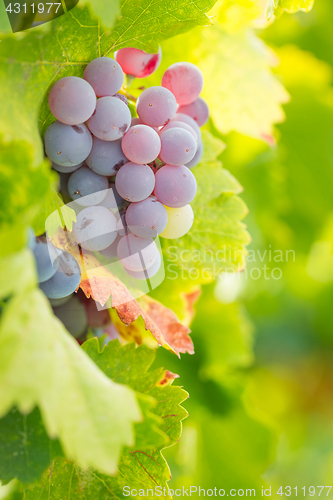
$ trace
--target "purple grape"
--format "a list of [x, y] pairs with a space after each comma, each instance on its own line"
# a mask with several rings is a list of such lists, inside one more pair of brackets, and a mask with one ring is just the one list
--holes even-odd
[[83, 209], [77, 216], [77, 220], [73, 226], [73, 235], [77, 242], [85, 249], [91, 251], [101, 251], [111, 245], [116, 238], [117, 234], [116, 229], [117, 219], [107, 208], [100, 206], [94, 206]]
[[198, 145], [198, 140], [196, 131], [189, 125], [186, 123], [179, 121], [175, 121], [173, 120], [170, 122], [164, 127], [159, 131], [159, 133], [160, 137], [162, 133], [171, 128], [176, 128], [174, 127], [182, 128], [186, 130], [191, 133], [195, 140]]
[[155, 86], [144, 90], [137, 100], [137, 114], [144, 124], [156, 127], [166, 125], [175, 116], [177, 108], [177, 103], [173, 94], [166, 88]]
[[84, 124], [76, 125], [66, 125], [58, 121], [56, 121], [47, 128], [44, 138], [45, 148], [46, 153], [50, 160], [61, 166], [75, 166], [84, 161], [89, 154], [92, 148], [92, 138], [88, 129]]
[[186, 167], [191, 169], [192, 168], [196, 166], [201, 160], [203, 153], [203, 146], [202, 141], [200, 141], [195, 155], [191, 161], [185, 164]]
[[37, 270], [38, 276], [38, 280], [40, 283], [48, 280], [54, 275], [56, 271], [56, 267], [53, 263], [50, 256], [49, 245], [52, 246], [51, 242], [47, 243], [46, 240], [40, 238], [35, 240], [35, 244], [33, 252], [35, 259]]
[[92, 149], [86, 160], [87, 165], [96, 173], [101, 175], [108, 176], [115, 175], [122, 165], [123, 165], [129, 161], [123, 153], [121, 145], [121, 139], [113, 141], [106, 141], [102, 140], [97, 137], [93, 137], [93, 144]]
[[58, 172], [61, 173], [72, 173], [83, 165], [83, 162], [79, 163], [78, 165], [70, 166], [64, 166], [58, 165], [52, 161], [52, 168]]
[[94, 90], [97, 97], [112, 96], [118, 92], [122, 86], [124, 77], [123, 72], [119, 64], [113, 59], [106, 57], [100, 57], [91, 61], [86, 67], [83, 78], [91, 85]]
[[131, 271], [139, 272], [151, 267], [157, 257], [158, 251], [155, 242], [150, 238], [144, 239], [138, 237], [131, 233], [121, 238], [117, 248], [117, 252], [118, 258], [123, 266]]
[[81, 206], [89, 206], [96, 205], [101, 202], [106, 197], [109, 184], [107, 177], [97, 174], [85, 166], [72, 173], [68, 182], [68, 190], [71, 197], [74, 200]]
[[190, 104], [198, 98], [203, 88], [203, 77], [199, 68], [194, 64], [187, 62], [180, 62], [172, 65], [167, 69], [162, 78], [162, 86], [170, 90], [175, 97], [179, 105], [183, 105]]
[[67, 296], [57, 299], [49, 299], [49, 301], [52, 307], [57, 307], [63, 305], [67, 302], [73, 297], [73, 293]]
[[191, 202], [196, 194], [197, 184], [193, 174], [185, 165], [179, 166], [166, 165], [157, 171], [155, 178], [155, 182], [156, 182], [154, 191], [155, 195], [160, 202], [168, 207], [182, 207]]
[[122, 94], [118, 93], [117, 93], [112, 96], [121, 100], [123, 102], [128, 106], [128, 101], [126, 97]]
[[93, 135], [104, 141], [113, 141], [121, 138], [126, 132], [130, 126], [131, 122], [131, 114], [129, 108], [120, 100], [114, 97], [103, 97], [98, 99], [95, 112], [88, 121], [88, 126]]
[[65, 327], [68, 331], [74, 338], [78, 338], [83, 335], [86, 331], [88, 326], [87, 315], [85, 308], [83, 304], [77, 295], [70, 297], [70, 300], [63, 304], [58, 306], [53, 306], [53, 310], [56, 317], [63, 323]]
[[198, 123], [199, 127], [204, 126], [207, 122], [209, 118], [209, 111], [208, 107], [206, 103], [202, 98], [198, 97], [195, 101], [189, 104], [180, 106], [177, 111], [177, 113], [186, 114], [192, 118]]
[[139, 78], [144, 78], [149, 76], [156, 71], [161, 61], [162, 53], [160, 48], [158, 53], [154, 54], [150, 54], [143, 51], [139, 49], [133, 48], [126, 48], [118, 50], [115, 54], [115, 57], [117, 61], [121, 66], [125, 74], [133, 76]]
[[133, 234], [142, 238], [153, 238], [160, 234], [166, 227], [168, 219], [165, 207], [157, 200], [155, 196], [151, 196], [141, 202], [131, 203], [126, 212], [126, 223]]
[[161, 264], [161, 256], [159, 252], [158, 252], [155, 260], [153, 264], [148, 269], [140, 271], [132, 271], [128, 269], [125, 268], [126, 272], [132, 277], [138, 280], [145, 280], [150, 279], [154, 276], [156, 275], [160, 268]]
[[81, 279], [81, 273], [79, 265], [73, 256], [64, 250], [56, 260], [57, 269], [54, 275], [48, 280], [39, 284], [40, 288], [49, 299], [58, 299], [66, 297], [74, 292], [79, 287]]
[[176, 122], [181, 122], [186, 124], [190, 126], [195, 132], [199, 141], [201, 138], [201, 131], [199, 126], [195, 120], [191, 117], [185, 114], [179, 113], [177, 112], [173, 120], [171, 121]]
[[122, 140], [122, 149], [127, 158], [132, 162], [139, 164], [146, 164], [156, 159], [160, 153], [161, 145], [161, 141], [156, 131], [152, 128], [146, 125], [137, 125], [130, 128], [124, 136]]
[[161, 141], [161, 146], [160, 159], [167, 164], [179, 166], [191, 161], [195, 154], [197, 149], [197, 143], [192, 134], [188, 131], [182, 128], [171, 128], [163, 132], [160, 137]]
[[52, 113], [60, 122], [69, 125], [78, 125], [83, 123], [89, 119], [95, 110], [96, 104], [96, 95], [91, 85], [86, 81], [81, 78], [73, 76], [68, 76], [57, 81], [53, 86], [49, 94], [49, 106]]
[[130, 162], [124, 165], [117, 173], [115, 182], [116, 188], [121, 197], [128, 201], [133, 202], [142, 201], [150, 195], [154, 189], [155, 181], [154, 173], [148, 165], [137, 164]]
[[125, 202], [125, 200], [120, 196], [115, 187], [115, 183], [109, 183], [109, 187], [105, 198], [98, 205], [109, 209], [116, 210], [121, 204]]

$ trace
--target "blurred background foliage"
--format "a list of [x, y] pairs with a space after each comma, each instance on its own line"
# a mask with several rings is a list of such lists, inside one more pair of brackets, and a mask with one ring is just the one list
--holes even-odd
[[[252, 237], [246, 271], [222, 276], [217, 283], [204, 285], [201, 297], [195, 307], [197, 313], [192, 326], [196, 355], [178, 360], [163, 350], [158, 350], [156, 366], [164, 365], [180, 375], [180, 382], [191, 394], [186, 406], [191, 416], [185, 421], [182, 441], [165, 453], [173, 473], [170, 488], [193, 484], [204, 487], [247, 488], [272, 485], [272, 497], [279, 498], [276, 492], [280, 485], [299, 486], [330, 485], [333, 479], [333, 366], [333, 118], [332, 65], [333, 3], [329, 0], [318, 0], [310, 13], [285, 14], [265, 27], [260, 2], [220, 0], [213, 11], [213, 22], [223, 29], [223, 37], [243, 36], [248, 30], [273, 49], [278, 58], [274, 72], [289, 94], [289, 103], [275, 83], [268, 80], [268, 101], [278, 92], [287, 118], [273, 130], [277, 145], [269, 145], [258, 138], [258, 130], [246, 131], [246, 120], [233, 132], [222, 136], [211, 123], [210, 131], [228, 145], [219, 158], [244, 187], [242, 196], [250, 211], [245, 221]], [[224, 87], [230, 75], [224, 73], [225, 55], [215, 54], [215, 66], [211, 69]], [[182, 37], [191, 51], [194, 46], [187, 41], [199, 33], [199, 28]], [[165, 44], [181, 45], [181, 36]], [[244, 92], [255, 92], [252, 79], [251, 87], [244, 85]], [[216, 106], [222, 123], [226, 115]], [[265, 113], [266, 103], [256, 112]]]

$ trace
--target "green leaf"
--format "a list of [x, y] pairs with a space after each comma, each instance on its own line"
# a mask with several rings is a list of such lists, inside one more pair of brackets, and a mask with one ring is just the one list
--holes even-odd
[[[39, 227], [43, 228], [40, 232], [46, 232], [50, 238], [60, 227], [65, 228], [69, 231], [72, 231], [74, 222], [76, 222], [76, 215], [75, 211], [64, 203], [60, 196], [55, 191], [51, 190], [48, 194], [48, 199], [45, 204], [44, 209], [39, 216]], [[37, 221], [34, 221], [35, 227]]]
[[[299, 11], [309, 12], [312, 8], [315, 0], [270, 0], [270, 4], [272, 5], [274, 12], [275, 16], [278, 17], [284, 12], [286, 12], [290, 14], [295, 13]], [[270, 8], [270, 12], [273, 10]], [[268, 19], [270, 18], [268, 15]]]
[[183, 270], [196, 282], [207, 282], [225, 270], [241, 270], [245, 264], [246, 251], [245, 246], [251, 241], [244, 225], [241, 221], [247, 213], [247, 209], [244, 203], [236, 194], [241, 192], [242, 188], [238, 182], [214, 157], [223, 147], [223, 143], [218, 147], [219, 140], [213, 138], [209, 132], [204, 131], [203, 137], [205, 156], [198, 166], [192, 169], [197, 181], [198, 189], [196, 196], [191, 204], [194, 211], [194, 222], [191, 230], [182, 238], [175, 240], [161, 239], [164, 252], [167, 261], [166, 266], [167, 276], [174, 280], [183, 274]]
[[[140, 489], [154, 488], [159, 485], [167, 490], [167, 482], [170, 477], [170, 472], [161, 450], [166, 447], [166, 442], [151, 437], [145, 428], [138, 429], [144, 424], [136, 424], [136, 433], [138, 440], [133, 447], [124, 449], [119, 462], [119, 471], [116, 477], [107, 476], [95, 471], [85, 471], [76, 465], [68, 463], [61, 459], [56, 459], [49, 470], [45, 474], [40, 485], [29, 488], [25, 491], [25, 500], [38, 498], [41, 500], [48, 499], [50, 494], [65, 500], [76, 498], [81, 498], [82, 490], [86, 500], [117, 498], [123, 498], [123, 487], [129, 485], [133, 488]], [[83, 348], [105, 374], [115, 382], [129, 386], [143, 397], [155, 400], [155, 405], [151, 410], [155, 416], [155, 423], [159, 423], [163, 435], [168, 437], [168, 446], [173, 445], [179, 439], [181, 431], [181, 421], [187, 416], [187, 412], [179, 405], [188, 395], [182, 388], [169, 385], [170, 379], [167, 372], [162, 369], [149, 369], [156, 354], [145, 346], [136, 347], [133, 343], [121, 347], [118, 341], [112, 341], [100, 352], [97, 339], [92, 339], [83, 344]]]
[[[5, 254], [19, 249], [23, 246], [19, 234], [24, 233], [26, 239], [27, 226], [32, 226], [40, 233], [45, 232], [45, 218], [48, 214], [45, 206], [49, 197], [56, 196], [55, 189], [57, 178], [56, 172], [51, 172], [49, 162], [45, 161], [37, 165], [33, 165], [33, 155], [32, 148], [26, 143], [16, 141], [10, 144], [0, 144], [0, 183], [1, 187], [0, 208], [0, 222], [1, 232], [13, 233], [13, 239], [7, 239], [1, 248], [0, 253]], [[14, 236], [13, 227], [18, 231], [18, 236]], [[34, 223], [39, 217], [39, 223]]]
[[6, 9], [4, 2], [1, 2], [0, 5], [0, 32], [1, 34], [9, 32], [12, 32], [11, 27], [7, 13], [5, 9]]
[[109, 1], [101, 0], [80, 0], [80, 6], [87, 5], [90, 11], [92, 16], [100, 19], [102, 24], [106, 28], [112, 28], [118, 15], [120, 12], [119, 0], [107, 0]]
[[34, 258], [32, 252], [27, 249], [22, 250], [22, 251], [0, 258], [0, 299], [4, 299], [23, 290], [27, 291], [34, 288], [37, 282], [37, 275]]
[[[206, 330], [211, 333], [203, 340], [202, 336], [198, 339], [200, 351], [203, 357], [201, 372], [206, 377], [212, 378], [217, 381], [222, 379], [227, 371], [250, 366], [254, 362], [253, 345], [254, 341], [253, 336], [253, 326], [250, 321], [242, 304], [237, 303], [223, 304], [217, 302], [215, 296], [219, 297], [219, 291], [223, 286], [223, 281], [215, 286], [215, 284], [205, 287], [205, 291], [198, 305], [197, 312], [192, 325], [193, 332], [198, 331], [203, 335]], [[240, 279], [238, 274], [233, 277]], [[218, 343], [219, 349], [215, 349]], [[216, 327], [217, 323], [219, 326], [218, 330]]]
[[121, 17], [116, 23], [112, 34], [110, 38], [111, 43], [110, 46], [112, 50], [117, 50], [120, 48], [128, 46], [135, 47], [148, 52], [157, 52], [160, 43], [169, 38], [188, 31], [198, 25], [205, 26], [212, 24], [209, 17], [205, 13], [211, 9], [216, 0], [198, 0], [191, 2], [187, 0], [163, 2], [153, 4], [148, 0], [132, 1], [123, 1], [121, 9]]
[[38, 409], [34, 409], [29, 415], [22, 415], [17, 409], [13, 409], [4, 417], [0, 421], [0, 444], [1, 448], [0, 463], [0, 477], [2, 481], [9, 481], [16, 477], [21, 483], [31, 483], [39, 480], [44, 471], [55, 457], [62, 456], [62, 451], [58, 441], [54, 441], [50, 440], [43, 427]]
[[122, 446], [134, 444], [133, 423], [141, 420], [142, 416], [134, 392], [126, 386], [114, 383], [106, 377], [80, 348], [77, 343], [66, 331], [60, 321], [53, 316], [52, 310], [45, 296], [38, 290], [32, 290], [29, 294], [21, 293], [16, 295], [5, 308], [0, 322], [0, 415], [4, 416], [14, 405], [23, 413], [30, 413], [35, 406], [39, 407], [47, 433], [52, 438], [58, 437], [65, 455], [71, 460], [75, 460], [83, 467], [93, 467], [105, 473], [115, 473]]

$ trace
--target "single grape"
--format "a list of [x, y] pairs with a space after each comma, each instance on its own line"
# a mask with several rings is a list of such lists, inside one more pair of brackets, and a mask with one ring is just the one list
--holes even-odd
[[195, 120], [191, 117], [185, 114], [180, 113], [176, 113], [175, 118], [171, 121], [176, 122], [181, 122], [186, 124], [190, 126], [195, 132], [199, 142], [201, 138], [201, 131], [199, 126]]
[[104, 141], [113, 141], [121, 138], [129, 128], [131, 123], [131, 113], [127, 105], [119, 99], [112, 97], [103, 97], [97, 100], [96, 109], [93, 115], [88, 121], [88, 126], [93, 135]]
[[171, 65], [164, 74], [162, 78], [162, 86], [170, 90], [174, 95], [179, 105], [183, 105], [190, 104], [198, 98], [203, 88], [203, 77], [199, 68], [194, 64], [187, 62], [180, 62]]
[[118, 260], [117, 251], [117, 247], [121, 237], [118, 233], [117, 236], [115, 240], [106, 248], [100, 251], [100, 254], [109, 259], [110, 263], [112, 261]]
[[83, 335], [86, 331], [88, 326], [87, 315], [85, 308], [83, 304], [77, 296], [75, 295], [67, 302], [65, 304], [53, 307], [54, 314], [64, 325], [67, 330], [74, 338], [78, 338]]
[[[50, 255], [48, 244], [44, 238], [42, 239], [38, 238], [36, 241], [33, 251], [36, 263], [37, 271], [38, 275], [38, 279], [40, 283], [48, 280], [54, 275], [56, 271], [56, 267], [51, 260]], [[53, 246], [50, 242], [49, 245]]]
[[145, 270], [139, 271], [132, 271], [128, 269], [124, 268], [127, 273], [132, 277], [138, 280], [146, 280], [150, 279], [154, 276], [156, 275], [160, 268], [161, 264], [161, 256], [159, 252], [157, 252], [157, 255], [155, 260], [151, 267]]
[[177, 108], [177, 103], [173, 94], [167, 88], [156, 86], [148, 88], [142, 92], [137, 101], [137, 112], [139, 117], [144, 124], [156, 127], [166, 125], [175, 116]]
[[120, 168], [123, 165], [128, 161], [122, 150], [121, 143], [121, 139], [113, 141], [106, 141], [102, 140], [97, 137], [93, 137], [93, 144], [92, 149], [86, 161], [87, 165], [96, 173], [101, 175], [110, 176], [114, 175]]
[[158, 132], [160, 137], [163, 132], [164, 132], [170, 129], [171, 128], [175, 128], [175, 127], [184, 129], [191, 133], [196, 142], [197, 145], [198, 143], [198, 139], [196, 131], [189, 125], [186, 123], [179, 121], [175, 121], [173, 120], [170, 122]]
[[123, 152], [130, 161], [139, 164], [146, 164], [156, 159], [160, 153], [161, 145], [161, 141], [159, 136], [154, 129], [146, 125], [137, 125], [130, 128], [123, 138], [121, 143]]
[[108, 309], [104, 309], [98, 310], [96, 304], [95, 300], [91, 298], [90, 299], [84, 298], [83, 300], [83, 304], [85, 308], [87, 316], [88, 324], [91, 328], [101, 328], [110, 324], [111, 321], [110, 316]]
[[165, 207], [168, 215], [168, 222], [166, 227], [159, 237], [170, 239], [177, 239], [185, 235], [191, 228], [193, 224], [194, 218], [193, 211], [191, 205], [188, 204], [184, 206], [179, 208], [175, 208]]
[[57, 269], [54, 275], [48, 280], [40, 283], [40, 288], [49, 299], [58, 299], [66, 297], [75, 291], [79, 286], [81, 279], [80, 267], [72, 255], [65, 251], [63, 251], [60, 256], [56, 259], [57, 263]]
[[56, 299], [49, 299], [49, 301], [52, 307], [57, 307], [62, 305], [69, 301], [73, 296], [73, 293], [69, 295], [62, 298]]
[[117, 231], [120, 236], [124, 236], [130, 233], [130, 230], [127, 225], [125, 215], [122, 215], [118, 221], [117, 224]]
[[142, 271], [152, 266], [157, 257], [158, 251], [155, 242], [150, 238], [146, 239], [140, 238], [131, 233], [121, 238], [117, 248], [118, 258], [123, 266], [131, 271]]
[[208, 107], [206, 103], [202, 98], [198, 97], [195, 101], [189, 104], [185, 105], [179, 106], [177, 113], [185, 114], [191, 117], [198, 123], [199, 127], [203, 126], [207, 123], [209, 116], [209, 111]]
[[117, 93], [112, 96], [121, 100], [123, 102], [128, 106], [128, 101], [126, 97], [122, 94], [118, 93]]
[[92, 148], [92, 137], [87, 127], [83, 124], [70, 126], [56, 121], [47, 128], [44, 136], [45, 148], [46, 153], [50, 160], [61, 166], [75, 166], [84, 161], [89, 154]]
[[164, 205], [175, 208], [184, 206], [192, 201], [196, 193], [197, 185], [196, 180], [192, 172], [186, 167], [184, 165], [178, 166], [165, 165], [157, 171], [155, 178], [156, 183], [155, 186], [154, 193], [158, 200]]
[[191, 161], [195, 154], [197, 149], [197, 143], [192, 134], [188, 131], [182, 128], [171, 128], [163, 132], [160, 137], [161, 141], [161, 146], [160, 159], [164, 162], [171, 165], [179, 166]]
[[96, 96], [94, 90], [90, 84], [81, 78], [73, 76], [69, 76], [59, 79], [53, 86], [49, 94], [49, 106], [52, 113], [56, 118], [58, 120], [64, 124], [71, 125], [78, 125], [83, 123], [89, 119], [95, 110], [96, 104]]
[[200, 141], [195, 155], [191, 161], [185, 164], [186, 167], [191, 169], [192, 168], [196, 166], [201, 160], [203, 153], [203, 146], [202, 141]]
[[96, 205], [101, 202], [106, 197], [109, 184], [107, 177], [97, 174], [87, 167], [85, 166], [72, 173], [68, 182], [68, 190], [70, 195], [79, 205], [88, 206]]
[[157, 200], [155, 196], [151, 196], [141, 202], [131, 203], [126, 212], [126, 221], [129, 228], [133, 234], [142, 238], [154, 238], [165, 229], [167, 222], [167, 213], [165, 207]]
[[161, 48], [159, 48], [159, 53], [150, 54], [143, 51], [139, 49], [133, 48], [126, 48], [118, 50], [115, 54], [115, 58], [120, 65], [125, 74], [133, 76], [139, 78], [144, 78], [149, 76], [156, 71], [160, 64], [162, 55]]
[[70, 166], [64, 166], [58, 165], [52, 161], [52, 168], [58, 172], [61, 173], [71, 173], [73, 172], [82, 166], [84, 162], [80, 162], [78, 165]]
[[97, 205], [105, 207], [109, 209], [116, 210], [121, 204], [125, 202], [125, 200], [120, 196], [115, 187], [115, 183], [109, 183], [109, 186], [106, 197]]
[[128, 161], [118, 172], [115, 181], [116, 188], [119, 194], [127, 201], [134, 202], [142, 201], [150, 195], [154, 189], [155, 181], [154, 173], [148, 165], [136, 164]]
[[100, 57], [91, 61], [86, 67], [83, 78], [91, 85], [98, 97], [112, 96], [118, 92], [122, 86], [124, 77], [123, 72], [117, 61], [108, 57]]
[[77, 242], [85, 249], [91, 251], [100, 251], [107, 248], [116, 238], [117, 234], [116, 229], [117, 219], [107, 208], [100, 206], [93, 206], [83, 209], [77, 216], [77, 220], [73, 226], [73, 235]]

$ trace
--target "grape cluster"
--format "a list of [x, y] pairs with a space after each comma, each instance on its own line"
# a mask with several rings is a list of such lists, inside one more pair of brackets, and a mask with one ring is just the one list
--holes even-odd
[[[104, 256], [118, 258], [128, 275], [139, 280], [150, 278], [159, 271], [161, 260], [154, 238], [158, 235], [165, 238], [179, 238], [188, 232], [193, 223], [193, 212], [190, 204], [196, 194], [197, 184], [191, 168], [199, 162], [202, 155], [201, 128], [209, 118], [207, 104], [199, 97], [203, 86], [203, 78], [199, 69], [191, 63], [183, 62], [171, 65], [163, 75], [161, 85], [144, 89], [136, 101], [137, 117], [132, 117], [126, 91], [123, 90], [124, 74], [142, 78], [150, 75], [156, 70], [161, 60], [161, 50], [156, 54], [148, 54], [133, 47], [117, 51], [114, 58], [100, 57], [88, 63], [82, 78], [71, 76], [62, 78], [53, 85], [49, 94], [49, 107], [56, 120], [46, 130], [44, 140], [46, 154], [61, 177], [60, 190], [74, 201], [77, 218], [73, 228], [74, 238], [82, 249], [99, 253]], [[53, 265], [54, 276], [48, 276], [41, 286], [47, 296], [54, 300], [60, 298], [48, 283], [56, 281], [57, 272]], [[39, 241], [36, 248], [43, 244]]]

